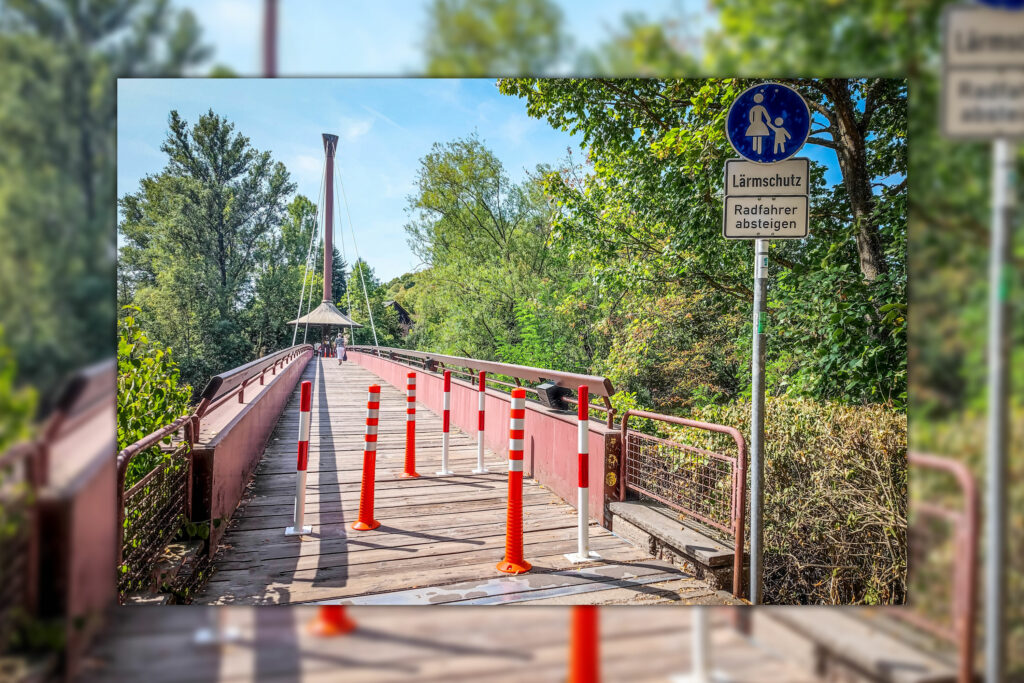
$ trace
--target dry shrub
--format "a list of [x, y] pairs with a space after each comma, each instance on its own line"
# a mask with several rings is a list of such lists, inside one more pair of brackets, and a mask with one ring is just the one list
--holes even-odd
[[[768, 398], [765, 417], [764, 594], [767, 604], [902, 604], [906, 598], [907, 542], [907, 415], [883, 406], [852, 406], [788, 398]], [[750, 403], [736, 403], [725, 406], [705, 406], [688, 417], [740, 428], [749, 445]], [[673, 434], [674, 439], [724, 453], [736, 451], [730, 438], [686, 428]]]

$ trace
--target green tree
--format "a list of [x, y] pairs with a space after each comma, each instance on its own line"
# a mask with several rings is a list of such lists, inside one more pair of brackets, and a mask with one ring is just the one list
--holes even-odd
[[269, 153], [256, 150], [244, 135], [234, 132], [234, 125], [211, 111], [191, 127], [173, 110], [169, 118], [170, 131], [162, 148], [169, 160], [163, 172], [143, 179], [140, 190], [121, 197], [122, 219], [118, 228], [124, 239], [119, 264], [131, 284], [134, 301], [141, 309], [147, 328], [159, 334], [160, 341], [173, 347], [181, 359], [183, 374], [191, 383], [200, 384], [205, 377], [251, 360], [254, 348], [243, 327], [244, 311], [253, 299], [254, 272], [260, 257], [273, 247], [270, 237], [285, 218], [287, 196], [295, 189], [283, 164], [273, 161]]
[[[657, 295], [675, 292], [686, 300], [699, 291], [716, 291], [720, 314], [751, 308], [749, 244], [723, 242], [720, 233], [722, 167], [729, 154], [723, 128], [727, 105], [747, 83], [731, 80], [504, 79], [500, 91], [525, 98], [529, 114], [581, 135], [593, 168], [570, 167], [548, 177], [547, 190], [559, 205], [553, 237], [567, 241], [572, 253], [585, 252], [597, 279], [609, 292], [654, 288]], [[772, 243], [771, 254], [779, 284], [770, 291], [774, 333], [783, 343], [771, 345], [779, 361], [772, 389], [846, 401], [904, 402], [906, 383], [906, 320], [899, 307], [905, 305], [906, 90], [900, 82], [880, 79], [851, 81], [793, 81], [817, 114], [811, 142], [835, 150], [845, 182], [826, 188], [820, 166], [814, 170], [813, 200], [816, 207], [810, 239], [796, 243]], [[809, 310], [800, 302], [820, 302], [827, 310]], [[746, 334], [738, 336], [738, 349], [744, 348]], [[722, 347], [724, 357], [736, 351]]]
[[[121, 450], [188, 413], [192, 389], [179, 381], [179, 370], [173, 359], [171, 350], [154, 343], [139, 326], [135, 317], [140, 311], [134, 307], [128, 307], [118, 323], [117, 430], [117, 449]], [[129, 488], [157, 465], [164, 456], [159, 447], [155, 446], [146, 452], [138, 454], [131, 462], [126, 476], [125, 487]]]
[[558, 7], [547, 0], [434, 0], [429, 10], [425, 33], [426, 73], [433, 76], [541, 74], [550, 70], [568, 49], [568, 39], [562, 28], [563, 16]]
[[93, 0], [89, 2], [9, 0], [0, 4], [0, 137], [0, 239], [6, 247], [0, 253], [0, 318], [17, 361], [19, 384], [31, 380], [45, 396], [72, 370], [111, 354], [114, 325], [114, 246], [109, 227], [115, 223], [114, 190], [116, 76], [175, 76], [207, 57], [208, 51], [200, 45], [197, 24], [191, 13], [179, 11], [164, 0]]

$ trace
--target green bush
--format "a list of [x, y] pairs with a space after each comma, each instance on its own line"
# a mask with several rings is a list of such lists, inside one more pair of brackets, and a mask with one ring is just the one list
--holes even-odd
[[[139, 309], [132, 306], [125, 306], [126, 314], [119, 321], [117, 400], [118, 450], [122, 449], [188, 413], [192, 387], [179, 385], [179, 371], [169, 348], [163, 349], [153, 343], [139, 327], [134, 315]], [[125, 486], [129, 488], [166, 457], [156, 446], [134, 458], [127, 472]]]
[[[773, 396], [766, 403], [765, 426], [764, 579], [765, 602], [780, 604], [902, 604], [906, 599], [907, 415], [881, 405], [852, 406]], [[749, 443], [750, 405], [742, 402], [723, 406], [709, 405], [694, 411], [689, 418], [738, 427]], [[731, 437], [696, 430], [678, 429], [671, 434], [677, 440], [724, 453], [736, 452]]]
[[[1011, 414], [1010, 442], [1008, 450], [1008, 509], [1007, 586], [1008, 594], [1005, 599], [1008, 636], [1009, 671], [1016, 675], [1024, 674], [1024, 484], [1024, 407], [1017, 407]], [[964, 462], [974, 474], [980, 495], [984, 497], [986, 480], [986, 416], [982, 413], [955, 416], [944, 419], [915, 418], [911, 434], [913, 451], [929, 453]], [[939, 577], [924, 573], [919, 563], [911, 562], [910, 571], [911, 588], [910, 605], [927, 607], [929, 614], [944, 611], [947, 619], [950, 608], [950, 581], [947, 575]], [[915, 469], [911, 478], [911, 512], [916, 501], [924, 500], [956, 509], [964, 504], [953, 478], [941, 473]], [[979, 568], [986, 564], [984, 537], [979, 542]], [[919, 554], [911, 542], [915, 560]], [[932, 548], [928, 547], [921, 551], [933, 554]], [[979, 638], [983, 638], [979, 620]]]

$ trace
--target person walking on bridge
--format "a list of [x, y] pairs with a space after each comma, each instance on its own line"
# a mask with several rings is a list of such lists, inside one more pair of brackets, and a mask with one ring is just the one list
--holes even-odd
[[340, 330], [335, 339], [338, 362], [340, 366], [344, 360], [347, 360], [347, 355], [346, 351], [347, 339]]

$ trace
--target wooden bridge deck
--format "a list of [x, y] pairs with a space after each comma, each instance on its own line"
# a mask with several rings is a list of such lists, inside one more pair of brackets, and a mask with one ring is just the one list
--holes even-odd
[[[524, 483], [525, 556], [535, 567], [530, 573], [513, 578], [494, 569], [504, 553], [507, 477], [505, 454], [485, 453], [490, 474], [471, 475], [476, 459], [476, 437], [452, 429], [449, 466], [457, 476], [435, 477], [440, 464], [441, 418], [419, 406], [417, 416], [417, 468], [422, 478], [398, 479], [404, 463], [404, 394], [356, 364], [313, 358], [302, 377], [314, 382], [305, 520], [314, 530], [302, 538], [283, 535], [292, 515], [298, 423], [298, 386], [281, 416], [250, 487], [220, 544], [211, 581], [195, 598], [197, 604], [285, 604], [339, 601], [348, 604], [493, 604], [529, 601], [535, 603], [680, 603], [725, 604], [734, 601], [670, 564], [656, 559], [599, 526], [591, 524], [591, 546], [602, 558], [601, 562], [573, 566], [562, 556], [576, 550], [576, 510], [530, 478]], [[354, 531], [349, 528], [357, 516], [361, 471], [366, 391], [371, 383], [381, 383], [380, 435], [378, 444], [375, 516], [383, 525], [374, 531]]]
[[[392, 608], [386, 609], [354, 608], [349, 612], [359, 627], [352, 634], [329, 638], [314, 638], [304, 629], [316, 614], [314, 608], [198, 608], [181, 610], [152, 607], [136, 607], [118, 612], [77, 680], [89, 683], [135, 681], [162, 683], [271, 680], [276, 681], [530, 681], [536, 683], [566, 681], [568, 655], [569, 611], [564, 608], [540, 607], [495, 609]], [[690, 666], [690, 609], [623, 607], [600, 611], [600, 650], [602, 681], [666, 681], [670, 675], [687, 673]], [[713, 667], [738, 683], [821, 680], [742, 636], [722, 622], [724, 615], [714, 616], [711, 635]], [[216, 624], [219, 618], [223, 628], [236, 629], [237, 639], [220, 647], [195, 645], [195, 630]]]

